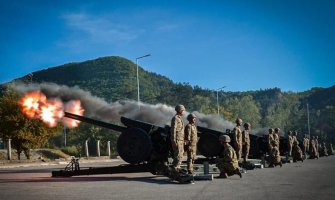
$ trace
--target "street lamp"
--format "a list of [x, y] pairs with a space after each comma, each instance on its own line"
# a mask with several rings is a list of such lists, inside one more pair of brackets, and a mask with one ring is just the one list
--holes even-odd
[[223, 86], [223, 87], [216, 89], [217, 95], [217, 112], [219, 116], [219, 105], [218, 96], [218, 92], [222, 90], [222, 89], [226, 87], [227, 86]]
[[143, 58], [151, 56], [151, 54], [146, 54], [148, 55], [141, 56], [136, 58], [136, 63], [137, 77], [137, 94], [138, 106], [140, 110], [140, 101], [139, 86], [139, 81], [138, 66], [138, 60]]

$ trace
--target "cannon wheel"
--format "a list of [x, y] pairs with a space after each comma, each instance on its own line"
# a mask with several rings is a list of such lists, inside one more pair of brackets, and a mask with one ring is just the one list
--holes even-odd
[[152, 150], [152, 144], [149, 135], [143, 130], [139, 128], [129, 128], [122, 132], [117, 141], [117, 150], [121, 158], [125, 161], [131, 164], [136, 164], [147, 160], [150, 156], [150, 154]]
[[201, 154], [206, 157], [214, 157], [219, 155], [222, 150], [222, 146], [219, 141], [219, 137], [217, 135], [209, 133], [207, 133], [201, 135], [197, 145], [197, 147]]

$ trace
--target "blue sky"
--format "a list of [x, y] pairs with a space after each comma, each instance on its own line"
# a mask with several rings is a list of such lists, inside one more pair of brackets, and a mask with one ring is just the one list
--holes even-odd
[[0, 84], [35, 71], [72, 62], [78, 62], [105, 56], [122, 56], [135, 62], [135, 58], [150, 53], [151, 56], [139, 60], [139, 65], [149, 71], [164, 75], [176, 82], [184, 82], [210, 89], [215, 89], [225, 86], [227, 91], [246, 91], [278, 87], [285, 91], [303, 91], [315, 87], [328, 87], [335, 84], [335, 0], [276, 0], [232, 1], [200, 0], [186, 1], [162, 0], [152, 1], [136, 0], [82, 1], [9, 0], [1, 0], [0, 9]]

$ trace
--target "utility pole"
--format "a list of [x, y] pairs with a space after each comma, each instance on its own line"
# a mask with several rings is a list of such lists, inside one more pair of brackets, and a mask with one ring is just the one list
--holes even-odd
[[311, 135], [310, 132], [310, 124], [309, 111], [309, 105], [307, 102], [307, 115], [308, 127], [309, 139]]
[[141, 56], [136, 58], [136, 71], [137, 77], [136, 75], [137, 79], [137, 95], [138, 107], [140, 110], [140, 95], [139, 84], [139, 80], [138, 65], [138, 60], [143, 58], [151, 56], [151, 54], [146, 54], [148, 55]]
[[219, 91], [220, 91], [226, 87], [227, 86], [222, 86], [224, 87], [219, 88], [216, 90], [217, 94], [217, 113], [219, 117], [219, 104], [218, 95]]

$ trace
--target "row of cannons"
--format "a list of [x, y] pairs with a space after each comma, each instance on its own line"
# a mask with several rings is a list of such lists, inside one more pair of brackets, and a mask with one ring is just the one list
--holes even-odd
[[[64, 170], [56, 171], [51, 172], [53, 177], [65, 176], [65, 177], [82, 175], [101, 174], [129, 173], [146, 172], [150, 172], [156, 175], [164, 175], [181, 183], [187, 182], [195, 178], [182, 171], [174, 175], [169, 164], [169, 159], [172, 158], [173, 152], [170, 140], [170, 126], [163, 127], [140, 121], [130, 119], [125, 117], [121, 117], [121, 121], [124, 126], [121, 126], [66, 112], [65, 117], [77, 120], [113, 130], [121, 133], [117, 141], [117, 152], [122, 159], [130, 164], [118, 166], [98, 168], [80, 169], [79, 164], [77, 159], [72, 159], [71, 165], [76, 167], [68, 167]], [[215, 163], [215, 158], [218, 157], [223, 150], [223, 146], [219, 143], [219, 136], [223, 134], [231, 136], [233, 133], [228, 129], [223, 132], [199, 126], [197, 126], [199, 139], [197, 145], [197, 149], [201, 157], [194, 162], [199, 164], [208, 163], [212, 164]], [[250, 147], [249, 158], [254, 159], [264, 159], [264, 156], [268, 150], [268, 142], [267, 137], [261, 137], [250, 134]], [[287, 139], [281, 136], [280, 141], [280, 155], [286, 155]]]

